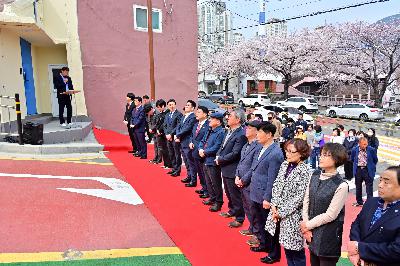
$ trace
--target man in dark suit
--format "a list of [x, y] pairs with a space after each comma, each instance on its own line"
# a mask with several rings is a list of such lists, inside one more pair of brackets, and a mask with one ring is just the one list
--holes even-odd
[[224, 184], [225, 193], [228, 199], [228, 212], [222, 212], [220, 215], [227, 218], [235, 217], [235, 220], [228, 225], [231, 227], [240, 227], [244, 221], [245, 217], [241, 196], [240, 189], [236, 186], [235, 181], [237, 167], [239, 163], [242, 148], [247, 141], [242, 125], [245, 121], [245, 115], [243, 111], [239, 109], [236, 109], [228, 115], [227, 125], [228, 123], [229, 128], [225, 134], [224, 140], [217, 154], [216, 160], [216, 164], [220, 166]]
[[254, 156], [260, 152], [261, 146], [256, 139], [257, 133], [257, 129], [260, 125], [260, 121], [255, 120], [248, 123], [246, 127], [245, 132], [248, 142], [244, 145], [242, 149], [239, 163], [236, 172], [235, 184], [240, 188], [242, 201], [245, 213], [249, 221], [249, 228], [246, 230], [242, 230], [239, 232], [243, 235], [254, 236], [248, 242], [249, 245], [258, 245], [259, 241], [256, 236], [260, 233], [256, 231], [254, 227], [254, 222], [253, 213], [251, 207], [250, 190], [250, 186], [244, 186], [246, 187], [240, 186], [242, 177], [248, 172], [252, 165]]
[[205, 134], [203, 138], [199, 144], [199, 156], [204, 159], [204, 170], [208, 193], [209, 193], [210, 197], [208, 200], [204, 200], [203, 204], [207, 205], [211, 205], [208, 211], [215, 212], [220, 211], [223, 204], [223, 194], [222, 185], [221, 170], [220, 166], [216, 165], [215, 161], [216, 155], [222, 143], [224, 137], [223, 120], [223, 114], [217, 112], [210, 114], [209, 125], [209, 131]]
[[182, 156], [187, 170], [187, 177], [181, 180], [182, 183], [185, 183], [186, 187], [192, 187], [196, 186], [195, 183], [190, 183], [192, 179], [195, 179], [196, 174], [195, 165], [192, 153], [192, 151], [189, 147], [190, 142], [190, 138], [195, 122], [196, 124], [196, 119], [194, 113], [196, 107], [196, 103], [192, 100], [188, 100], [184, 108], [184, 115], [182, 119], [177, 128], [176, 134], [175, 141], [180, 143]]
[[133, 128], [130, 127], [131, 120], [132, 116], [132, 113], [135, 108], [134, 99], [135, 99], [135, 95], [132, 93], [128, 93], [126, 97], [127, 103], [125, 107], [124, 121], [123, 119], [123, 121], [126, 126], [127, 124], [128, 131], [132, 146], [132, 150], [127, 152], [132, 153], [136, 153], [137, 151], [137, 145], [135, 144], [135, 140]]
[[348, 245], [348, 253], [350, 261], [355, 265], [366, 265], [370, 264], [375, 265], [396, 266], [400, 265], [400, 166], [391, 166], [381, 174], [378, 187], [379, 197], [369, 198], [366, 202], [361, 211], [352, 225], [350, 232], [350, 241]]
[[299, 113], [298, 115], [298, 119], [295, 124], [296, 128], [299, 126], [303, 127], [303, 132], [306, 132], [307, 130], [308, 125], [306, 121], [303, 118], [303, 113]]
[[171, 160], [172, 170], [167, 173], [173, 176], [180, 176], [182, 162], [180, 148], [180, 143], [175, 141], [176, 130], [181, 120], [183, 115], [176, 108], [176, 102], [174, 99], [170, 99], [167, 103], [170, 112], [166, 115], [164, 123], [164, 131], [166, 135], [168, 151]]
[[[64, 66], [61, 70], [60, 75], [56, 75], [53, 80], [55, 88], [56, 88], [59, 107], [59, 117], [60, 123], [62, 127], [68, 127], [71, 123], [72, 114], [71, 95], [67, 94], [65, 94], [69, 91], [74, 90], [73, 84], [71, 78], [67, 75], [69, 75], [69, 68]], [[67, 124], [65, 124], [64, 114], [64, 110], [65, 106], [67, 109]]]
[[156, 119], [158, 112], [152, 105], [151, 103], [147, 103], [143, 105], [143, 106], [146, 117], [146, 124], [147, 126], [145, 130], [150, 133], [151, 133], [153, 142], [154, 154], [154, 158], [148, 161], [151, 163], [157, 164], [161, 162], [162, 158], [161, 150], [159, 147], [157, 140], [152, 132], [155, 132], [156, 123]]
[[368, 146], [368, 140], [365, 138], [360, 138], [357, 146], [352, 149], [351, 155], [351, 159], [353, 162], [353, 173], [355, 174], [356, 196], [356, 201], [353, 206], [363, 206], [362, 191], [362, 183], [365, 182], [367, 198], [373, 197], [373, 182], [375, 177], [376, 171], [376, 165], [378, 161], [377, 152], [373, 147]]
[[192, 176], [190, 183], [197, 185], [197, 175], [199, 176], [199, 180], [202, 187], [200, 190], [195, 190], [196, 193], [198, 193], [200, 198], [208, 198], [209, 196], [205, 179], [204, 168], [204, 158], [200, 157], [199, 152], [199, 142], [203, 139], [204, 135], [208, 132], [209, 128], [208, 114], [209, 112], [208, 108], [203, 106], [199, 106], [196, 112], [196, 117], [197, 123], [193, 127], [191, 135], [190, 140], [189, 148], [192, 149], [192, 153], [194, 161], [195, 167], [195, 176]]
[[136, 142], [138, 145], [138, 152], [133, 156], [137, 157], [140, 157], [140, 159], [147, 159], [147, 144], [145, 138], [145, 132], [146, 120], [145, 113], [144, 109], [142, 105], [142, 98], [140, 97], [136, 97], [134, 101], [136, 107], [135, 108], [132, 113], [131, 125], [129, 126], [133, 129]]
[[[153, 130], [156, 136], [156, 142], [160, 150], [162, 159], [163, 161], [163, 167], [164, 169], [168, 169], [172, 167], [170, 158], [168, 152], [167, 144], [167, 140], [165, 135], [164, 128], [165, 117], [168, 115], [169, 111], [166, 107], [166, 103], [163, 99], [159, 99], [156, 103], [156, 107], [158, 111], [158, 113], [155, 118], [155, 127]], [[156, 163], [158, 162], [153, 162]]]
[[274, 246], [274, 250], [270, 250], [271, 248], [272, 238], [265, 229], [266, 222], [269, 212], [272, 195], [272, 186], [278, 174], [281, 165], [284, 159], [282, 151], [278, 143], [274, 142], [274, 135], [276, 132], [276, 127], [272, 124], [268, 122], [261, 122], [257, 135], [257, 139], [262, 147], [259, 152], [254, 154], [251, 170], [246, 173], [241, 179], [240, 186], [246, 186], [250, 184], [250, 197], [252, 206], [251, 207], [254, 212], [254, 226], [257, 232], [259, 232], [257, 236], [260, 243], [258, 247], [251, 247], [251, 250], [255, 252], [271, 252], [268, 256], [274, 256], [274, 252], [278, 252], [277, 247]]

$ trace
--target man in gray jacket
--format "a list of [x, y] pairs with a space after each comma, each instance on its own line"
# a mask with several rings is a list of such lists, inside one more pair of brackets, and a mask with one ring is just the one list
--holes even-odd
[[261, 244], [257, 247], [251, 247], [252, 252], [268, 252], [270, 248], [270, 244], [272, 237], [265, 231], [265, 226], [269, 211], [272, 194], [272, 187], [279, 171], [280, 166], [284, 159], [283, 153], [278, 143], [274, 142], [274, 135], [276, 132], [276, 127], [272, 124], [268, 122], [261, 122], [257, 135], [257, 139], [262, 147], [259, 153], [254, 154], [251, 170], [242, 177], [240, 185], [245, 186], [250, 184], [250, 197], [252, 206], [251, 207], [254, 212], [254, 226], [258, 232], [258, 238]]
[[[243, 147], [241, 152], [241, 156], [236, 172], [235, 184], [240, 188], [242, 201], [245, 213], [249, 221], [249, 226], [248, 230], [242, 230], [239, 232], [243, 235], [253, 236], [258, 234], [254, 228], [254, 216], [251, 210], [250, 190], [250, 186], [241, 186], [241, 179], [251, 168], [253, 160], [254, 154], [259, 152], [262, 147], [256, 140], [257, 133], [257, 129], [260, 124], [261, 123], [256, 120], [248, 123], [245, 132], [248, 141]], [[250, 239], [247, 243], [251, 244]], [[258, 244], [258, 239], [255, 243]]]

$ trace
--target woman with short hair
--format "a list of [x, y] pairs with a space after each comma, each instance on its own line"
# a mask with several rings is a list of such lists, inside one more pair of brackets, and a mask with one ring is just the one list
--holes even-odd
[[301, 223], [301, 230], [309, 245], [311, 265], [316, 266], [322, 265], [326, 266], [335, 265], [338, 261], [341, 254], [342, 236], [345, 211], [345, 204], [349, 189], [348, 185], [337, 172], [337, 168], [342, 165], [347, 161], [347, 152], [343, 145], [336, 143], [326, 143], [322, 149], [320, 159], [320, 167], [322, 171], [316, 170], [313, 174], [305, 194], [303, 206], [303, 220]]
[[280, 260], [280, 243], [284, 248], [288, 266], [295, 266], [306, 265], [306, 260], [304, 248], [304, 240], [300, 228], [300, 223], [302, 215], [302, 208], [305, 191], [309, 182], [311, 175], [310, 168], [306, 161], [311, 152], [310, 147], [305, 140], [298, 139], [294, 139], [286, 142], [285, 147], [287, 158], [281, 165], [278, 175], [274, 182], [272, 190], [271, 210], [266, 223], [265, 228], [273, 237], [271, 251], [267, 257], [260, 259], [265, 263], [272, 263]]

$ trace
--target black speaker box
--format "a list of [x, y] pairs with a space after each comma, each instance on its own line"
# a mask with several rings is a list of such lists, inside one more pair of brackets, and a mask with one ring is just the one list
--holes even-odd
[[23, 125], [23, 142], [26, 144], [38, 145], [42, 145], [43, 143], [43, 124], [38, 124], [30, 122], [28, 122]]

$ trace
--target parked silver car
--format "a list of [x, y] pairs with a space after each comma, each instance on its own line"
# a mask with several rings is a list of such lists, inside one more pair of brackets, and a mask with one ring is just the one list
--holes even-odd
[[331, 107], [326, 110], [326, 115], [332, 117], [339, 117], [354, 118], [359, 119], [364, 121], [369, 120], [380, 120], [384, 118], [383, 111], [384, 110], [376, 108], [360, 103], [350, 103], [342, 105], [335, 107]]

